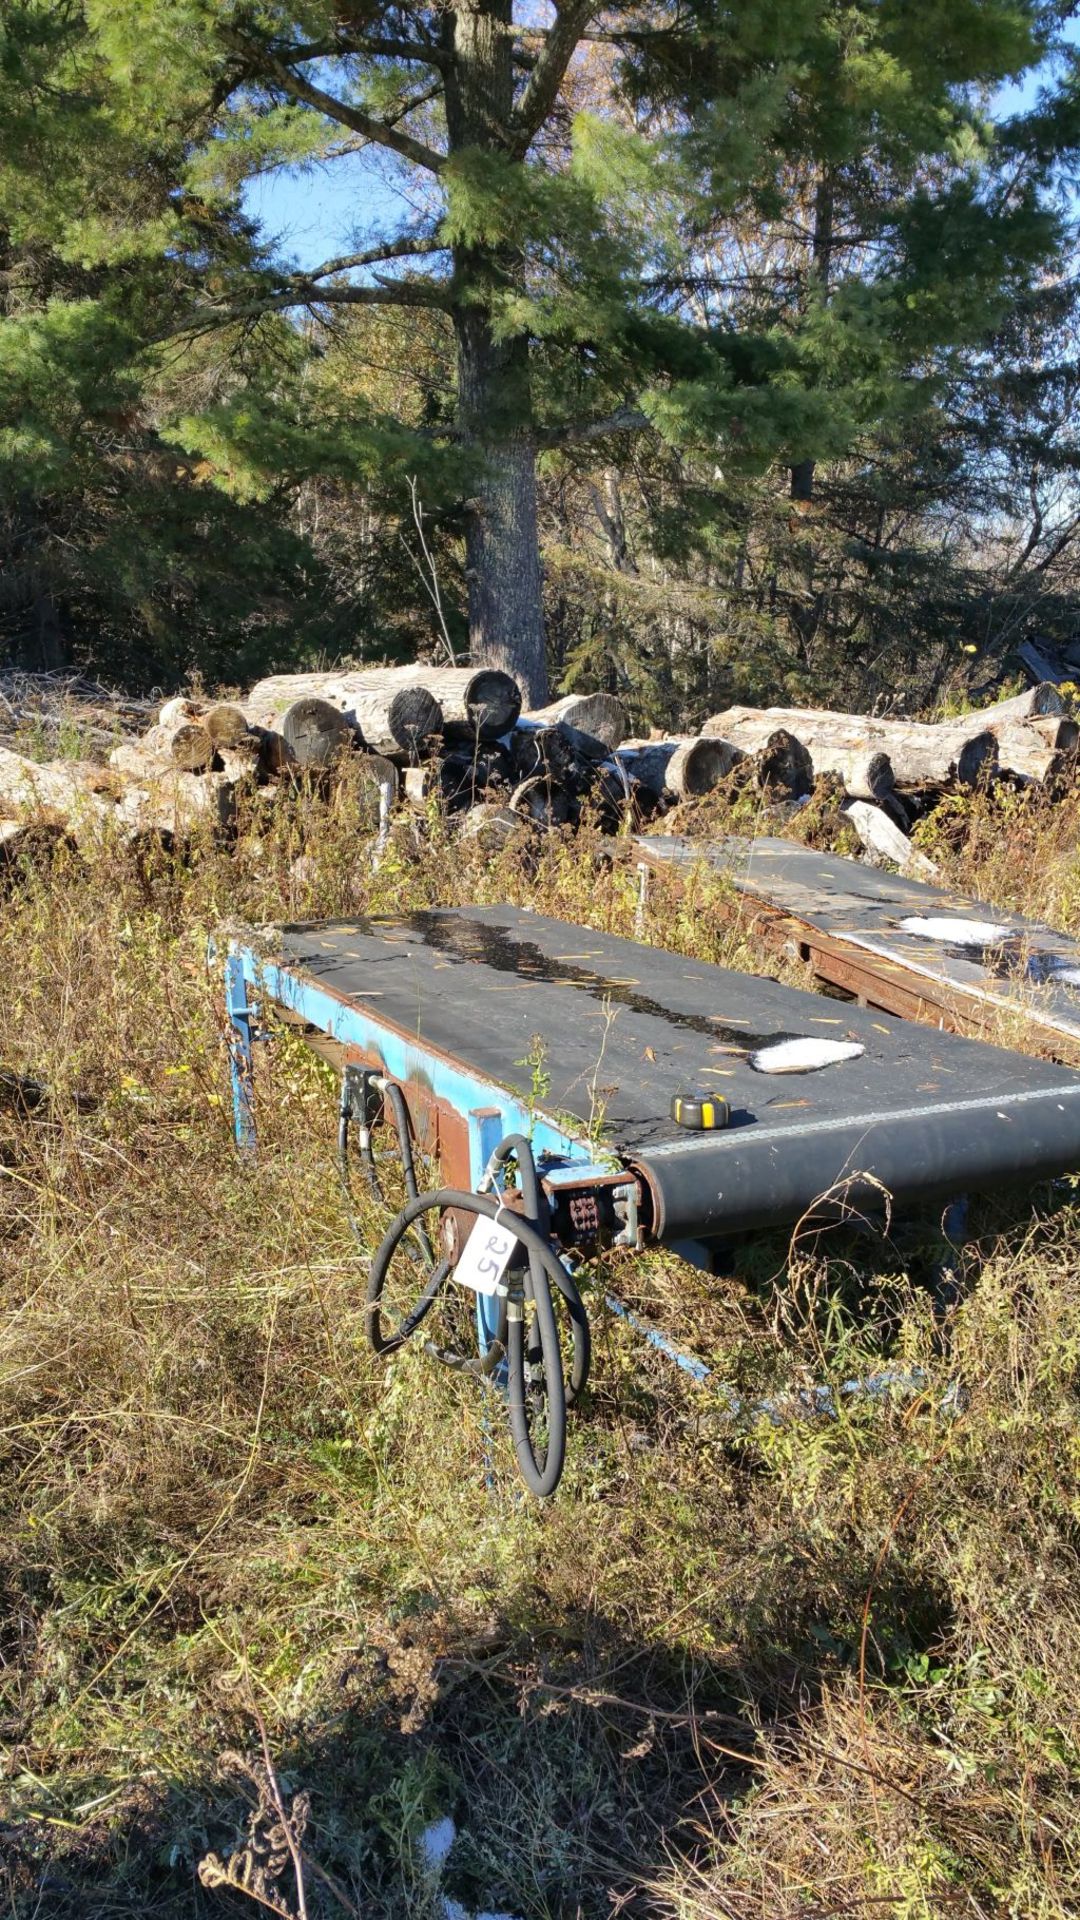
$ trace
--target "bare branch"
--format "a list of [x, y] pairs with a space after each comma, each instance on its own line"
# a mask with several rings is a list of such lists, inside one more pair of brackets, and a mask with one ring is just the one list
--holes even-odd
[[415, 42], [402, 38], [363, 35], [355, 37], [343, 31], [322, 41], [298, 45], [272, 46], [272, 58], [290, 66], [308, 61], [352, 55], [362, 57], [381, 58], [422, 63], [444, 70], [452, 64], [453, 56], [444, 49], [431, 42]]
[[626, 404], [607, 416], [594, 420], [567, 424], [562, 427], [539, 431], [535, 439], [539, 449], [555, 448], [571, 444], [601, 439], [618, 432], [638, 432], [650, 426], [649, 418], [644, 412]]
[[339, 256], [295, 277], [296, 283], [304, 285], [355, 269], [370, 267], [395, 259], [422, 256], [447, 250], [447, 244], [433, 235], [411, 237], [407, 236], [373, 246], [356, 254]]
[[589, 20], [600, 11], [598, 0], [563, 0], [557, 11], [555, 23], [547, 32], [544, 44], [536, 59], [513, 116], [513, 152], [522, 156], [550, 113], [570, 62]]
[[[348, 127], [372, 142], [388, 148], [414, 164], [436, 174], [445, 166], [445, 156], [399, 129], [397, 125], [374, 117], [317, 87], [282, 63], [271, 59], [264, 69], [266, 77], [284, 92], [321, 112], [328, 118]], [[442, 90], [437, 86], [407, 102], [395, 119], [399, 120]]]

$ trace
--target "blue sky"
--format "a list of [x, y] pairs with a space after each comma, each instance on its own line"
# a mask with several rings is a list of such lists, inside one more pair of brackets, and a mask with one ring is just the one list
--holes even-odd
[[[245, 208], [260, 221], [267, 236], [277, 240], [279, 253], [300, 268], [311, 268], [351, 247], [353, 241], [380, 230], [397, 231], [406, 206], [391, 184], [385, 155], [374, 153], [350, 155], [318, 169], [281, 171], [250, 183], [245, 193]], [[1029, 105], [1052, 75], [1044, 69], [1002, 89], [995, 108], [1002, 119]], [[1080, 20], [1068, 24], [1064, 37], [1071, 45], [1080, 45]]]
[[267, 236], [278, 238], [280, 254], [308, 270], [348, 249], [354, 236], [384, 225], [394, 232], [402, 215], [402, 203], [381, 174], [381, 156], [356, 154], [307, 171], [285, 170], [250, 183], [244, 195], [246, 210], [260, 221]]

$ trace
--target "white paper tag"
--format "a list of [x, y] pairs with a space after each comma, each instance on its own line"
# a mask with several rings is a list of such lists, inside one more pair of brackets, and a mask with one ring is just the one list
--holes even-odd
[[479, 1217], [471, 1231], [455, 1270], [455, 1279], [479, 1294], [492, 1296], [497, 1293], [500, 1281], [518, 1242], [515, 1234], [495, 1221]]

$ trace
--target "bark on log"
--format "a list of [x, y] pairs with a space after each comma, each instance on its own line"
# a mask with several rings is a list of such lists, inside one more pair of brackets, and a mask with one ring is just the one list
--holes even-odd
[[616, 751], [616, 758], [631, 777], [654, 792], [680, 799], [705, 795], [713, 790], [732, 770], [743, 754], [724, 738], [700, 736], [666, 741], [626, 743]]
[[736, 706], [706, 722], [706, 732], [718, 734], [750, 749], [767, 728], [785, 728], [805, 744], [817, 772], [829, 772], [834, 755], [884, 752], [891, 763], [896, 789], [903, 791], [950, 785], [973, 786], [981, 776], [994, 773], [997, 765], [997, 740], [990, 730], [960, 722], [940, 725], [835, 713], [813, 709], [756, 709]]
[[591, 736], [612, 749], [626, 741], [629, 730], [628, 717], [623, 704], [614, 696], [604, 692], [584, 695], [567, 695], [527, 715], [528, 720], [546, 725], [567, 724], [582, 733]]
[[864, 847], [877, 859], [885, 859], [898, 866], [901, 871], [929, 880], [936, 878], [939, 870], [879, 808], [860, 800], [854, 800], [844, 810], [844, 815], [851, 823]]

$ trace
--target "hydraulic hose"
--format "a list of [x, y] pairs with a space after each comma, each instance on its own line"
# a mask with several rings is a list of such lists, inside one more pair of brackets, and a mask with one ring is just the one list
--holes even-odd
[[[573, 1406], [587, 1383], [591, 1360], [591, 1341], [588, 1320], [577, 1285], [561, 1260], [557, 1260], [558, 1275], [552, 1275], [557, 1290], [565, 1301], [571, 1324], [572, 1344], [570, 1375], [566, 1382], [566, 1402], [568, 1409]], [[492, 1155], [491, 1166], [504, 1165], [512, 1156], [517, 1162], [523, 1203], [526, 1216], [548, 1242], [549, 1214], [547, 1200], [537, 1174], [530, 1144], [523, 1134], [507, 1135]], [[530, 1276], [534, 1268], [530, 1255]]]
[[[412, 1201], [418, 1192], [409, 1115], [404, 1093], [394, 1081], [379, 1081], [379, 1092], [392, 1111], [407, 1198]], [[338, 1171], [352, 1235], [364, 1246], [366, 1237], [357, 1220], [348, 1149], [352, 1111], [347, 1081], [342, 1076], [342, 1090], [338, 1104]], [[371, 1127], [359, 1124], [359, 1160], [373, 1200], [383, 1209], [386, 1203], [371, 1137]], [[425, 1267], [436, 1267], [433, 1248], [422, 1220], [412, 1233]], [[446, 1277], [444, 1273], [421, 1314], [421, 1319]], [[408, 1332], [415, 1332], [420, 1319], [414, 1319]]]
[[[422, 1214], [432, 1210], [456, 1209], [501, 1222], [522, 1243], [530, 1261], [529, 1282], [536, 1313], [536, 1358], [526, 1359], [523, 1289], [512, 1291], [507, 1310], [508, 1401], [516, 1456], [525, 1482], [538, 1497], [548, 1497], [557, 1486], [565, 1461], [566, 1405], [560, 1350], [551, 1297], [552, 1288], [580, 1307], [580, 1296], [551, 1246], [535, 1226], [491, 1195], [443, 1187], [412, 1198], [395, 1218], [372, 1261], [367, 1298], [368, 1322], [373, 1341], [382, 1339], [377, 1351], [389, 1350], [379, 1328], [379, 1304], [389, 1265], [403, 1236]], [[529, 1424], [529, 1374], [542, 1367], [549, 1428], [541, 1459], [534, 1450]]]

